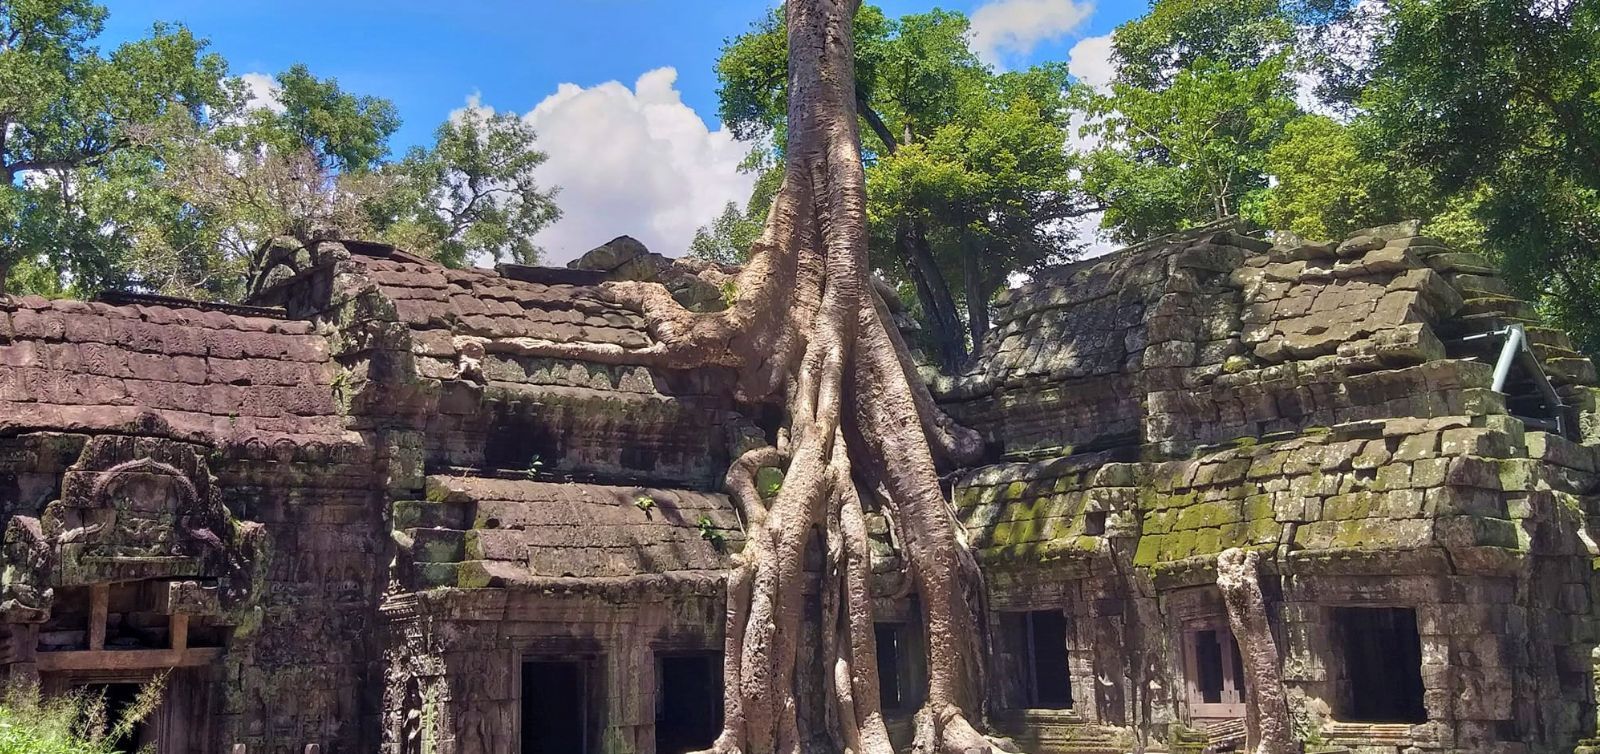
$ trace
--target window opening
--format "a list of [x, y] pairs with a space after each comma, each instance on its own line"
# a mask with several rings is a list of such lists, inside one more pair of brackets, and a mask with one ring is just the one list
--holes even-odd
[[1184, 632], [1184, 652], [1188, 699], [1192, 718], [1231, 718], [1244, 716], [1244, 676], [1238, 646], [1230, 630], [1220, 620], [1193, 625]]

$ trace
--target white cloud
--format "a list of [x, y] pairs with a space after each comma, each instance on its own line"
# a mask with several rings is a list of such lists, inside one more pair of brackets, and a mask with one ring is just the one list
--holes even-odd
[[285, 109], [279, 97], [281, 89], [273, 76], [264, 73], [252, 72], [243, 74], [239, 78], [245, 83], [248, 96], [246, 104], [246, 109], [266, 109], [276, 113], [282, 113]]
[[[676, 86], [677, 70], [666, 66], [641, 75], [632, 89], [616, 80], [589, 87], [565, 83], [523, 117], [537, 132], [538, 147], [550, 156], [537, 175], [542, 185], [561, 187], [557, 199], [564, 217], [534, 239], [544, 248], [546, 264], [560, 265], [619, 235], [631, 235], [656, 252], [675, 257], [685, 253], [697, 229], [715, 218], [729, 201], [746, 202], [757, 177], [737, 170], [750, 149], [724, 129], [711, 130], [695, 111], [683, 103]], [[467, 107], [485, 108], [474, 98]]]
[[1108, 88], [1116, 72], [1116, 66], [1113, 59], [1112, 36], [1108, 35], [1090, 37], [1080, 40], [1070, 49], [1068, 68], [1073, 77], [1084, 84], [1099, 89]]
[[1006, 55], [1027, 56], [1040, 43], [1061, 39], [1079, 30], [1094, 12], [1094, 5], [1091, 1], [1061, 0], [991, 0], [975, 10], [971, 17], [971, 38], [974, 51], [986, 62], [999, 66]]

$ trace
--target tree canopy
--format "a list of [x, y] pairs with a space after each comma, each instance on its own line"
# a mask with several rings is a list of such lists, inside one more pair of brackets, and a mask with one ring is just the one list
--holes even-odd
[[[1067, 150], [1071, 106], [1066, 94], [1069, 78], [1063, 65], [1042, 65], [1024, 71], [997, 73], [981, 63], [969, 46], [967, 18], [958, 13], [938, 10], [891, 19], [873, 6], [863, 6], [854, 20], [856, 95], [862, 126], [875, 264], [913, 291], [941, 361], [951, 367], [965, 355], [967, 341], [978, 342], [986, 328], [988, 302], [1010, 273], [1069, 258], [1077, 247], [1063, 222], [1088, 212], [1093, 207], [1076, 180], [1076, 157]], [[786, 30], [780, 13], [760, 18], [749, 32], [730, 41], [719, 60], [721, 116], [734, 135], [766, 144], [778, 156], [785, 149]], [[759, 198], [752, 200], [740, 225], [737, 207], [706, 231], [707, 248], [764, 218]], [[956, 313], [959, 303], [967, 308], [966, 322]], [[769, 157], [755, 164], [775, 164]]]
[[466, 109], [439, 127], [434, 144], [392, 161], [390, 139], [401, 124], [396, 107], [385, 99], [351, 92], [297, 64], [279, 74], [269, 102], [253, 101], [244, 81], [230, 73], [226, 62], [182, 26], [157, 25], [148, 36], [103, 53], [96, 45], [107, 11], [88, 0], [38, 0], [0, 4], [0, 206], [0, 274], [11, 291], [87, 296], [109, 287], [230, 300], [240, 298], [273, 255], [308, 249], [329, 240], [357, 236], [391, 241], [449, 264], [461, 265], [476, 257], [532, 263], [539, 255], [531, 237], [558, 217], [553, 191], [539, 186], [533, 172], [543, 161], [530, 126], [516, 117]]

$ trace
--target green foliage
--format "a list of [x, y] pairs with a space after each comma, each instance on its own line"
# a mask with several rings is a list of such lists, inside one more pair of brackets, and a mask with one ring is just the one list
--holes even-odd
[[277, 76], [282, 113], [260, 108], [251, 112], [250, 136], [285, 153], [306, 149], [317, 155], [329, 170], [344, 172], [376, 169], [388, 152], [387, 141], [401, 124], [396, 108], [390, 101], [376, 97], [356, 95], [344, 91], [335, 79], [318, 79], [304, 64], [297, 64]]
[[1203, 62], [1238, 70], [1256, 68], [1292, 45], [1296, 37], [1294, 19], [1280, 0], [1160, 0], [1152, 4], [1149, 14], [1120, 26], [1113, 34], [1113, 50], [1118, 82], [1132, 87], [1155, 90], [1167, 88], [1178, 74]]
[[1401, 0], [1391, 3], [1360, 105], [1380, 147], [1424, 171], [1448, 198], [1446, 229], [1481, 224], [1483, 249], [1499, 259], [1514, 283], [1574, 334], [1588, 352], [1600, 352], [1600, 202], [1600, 2], [1592, 0], [1552, 3], [1529, 0]]
[[641, 495], [635, 499], [634, 503], [635, 507], [642, 511], [648, 512], [656, 507], [656, 502], [651, 496], [645, 495]]
[[120, 709], [111, 709], [103, 695], [80, 689], [60, 696], [43, 697], [36, 686], [16, 684], [7, 687], [0, 696], [0, 754], [128, 754], [122, 743], [129, 739], [139, 724], [155, 712], [161, 702], [164, 683], [159, 679], [145, 685], [131, 703]]
[[227, 110], [226, 65], [184, 28], [156, 25], [149, 36], [103, 54], [90, 43], [101, 31], [106, 12], [88, 0], [32, 0], [0, 4], [0, 135], [0, 268], [17, 268], [18, 282], [31, 283], [42, 293], [62, 293], [67, 279], [75, 286], [91, 288], [122, 283], [124, 276], [119, 264], [131, 244], [119, 220], [122, 203], [109, 188], [137, 187], [156, 156], [138, 145], [138, 132], [174, 115], [202, 119], [212, 112]]
[[1268, 194], [1263, 210], [1265, 224], [1271, 228], [1291, 231], [1309, 239], [1334, 240], [1358, 229], [1383, 224], [1403, 216], [1422, 216], [1428, 212], [1427, 191], [1417, 189], [1428, 185], [1427, 177], [1396, 163], [1373, 160], [1352, 127], [1325, 116], [1307, 114], [1287, 124], [1282, 138], [1267, 151], [1265, 169], [1278, 183]]
[[747, 260], [752, 247], [762, 231], [762, 224], [753, 218], [735, 202], [729, 202], [719, 216], [709, 225], [698, 229], [688, 251], [690, 257], [723, 264], [741, 264]]
[[441, 126], [435, 146], [388, 163], [389, 140], [401, 122], [389, 101], [353, 93], [297, 64], [278, 75], [273, 106], [251, 106], [244, 81], [229, 76], [226, 63], [184, 28], [157, 25], [149, 36], [103, 54], [93, 46], [107, 13], [89, 0], [31, 0], [0, 6], [0, 141], [0, 270], [12, 292], [88, 297], [108, 287], [235, 301], [274, 260], [315, 252], [325, 242], [347, 237], [382, 238], [458, 266], [476, 255], [527, 263], [538, 258], [530, 237], [558, 217], [551, 191], [539, 189], [531, 175], [545, 157], [533, 148], [531, 130], [516, 117], [486, 115], [474, 110]]
[[554, 200], [556, 191], [540, 188], [533, 174], [548, 156], [534, 148], [535, 134], [531, 126], [513, 113], [496, 114], [473, 107], [439, 126], [432, 149], [415, 148], [394, 169], [400, 180], [400, 190], [387, 199], [393, 221], [385, 231], [387, 240], [455, 266], [465, 265], [475, 255], [527, 265], [538, 264], [541, 250], [531, 241], [534, 235], [561, 217]]
[[[1068, 78], [1064, 66], [1052, 64], [1000, 75], [983, 65], [969, 47], [969, 22], [962, 14], [939, 10], [889, 19], [877, 7], [863, 6], [855, 21], [857, 97], [862, 117], [863, 149], [868, 165], [869, 214], [877, 265], [890, 276], [908, 274], [908, 243], [927, 242], [927, 257], [916, 274], [943, 276], [946, 289], [958, 290], [980, 312], [1009, 273], [1068, 257], [1076, 248], [1059, 221], [1085, 213], [1089, 208], [1077, 181], [1076, 158], [1065, 151], [1071, 107], [1063, 92]], [[781, 10], [763, 16], [749, 32], [730, 41], [719, 60], [721, 116], [740, 139], [763, 140], [780, 156], [785, 144], [786, 37]], [[720, 261], [740, 260], [758, 234], [776, 180], [762, 185], [744, 213], [732, 206], [697, 238], [695, 255]], [[943, 308], [954, 309], [954, 299], [942, 301]]]
[[1086, 178], [1087, 189], [1107, 206], [1103, 223], [1115, 238], [1130, 242], [1232, 215], [1257, 211], [1267, 192], [1267, 154], [1298, 113], [1286, 53], [1247, 68], [1203, 59], [1175, 73], [1165, 88], [1153, 89], [1122, 83], [1114, 84], [1110, 96], [1085, 92], [1097, 119], [1088, 129], [1100, 137], [1102, 146], [1091, 155]]
[[698, 518], [696, 525], [701, 538], [713, 544], [713, 546], [720, 548], [725, 544], [726, 538], [722, 532], [716, 525], [714, 521], [707, 516], [703, 515]]

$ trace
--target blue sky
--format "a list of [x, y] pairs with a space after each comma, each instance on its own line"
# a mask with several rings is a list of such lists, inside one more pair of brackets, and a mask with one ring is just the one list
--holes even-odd
[[[393, 142], [397, 151], [430, 141], [432, 129], [476, 93], [479, 106], [530, 114], [552, 163], [542, 177], [563, 188], [564, 221], [539, 239], [559, 262], [618, 233], [631, 233], [663, 253], [676, 254], [725, 201], [746, 199], [749, 181], [728, 172], [743, 150], [718, 131], [713, 64], [724, 39], [744, 31], [772, 2], [762, 0], [406, 0], [101, 0], [110, 10], [104, 43], [143, 36], [155, 21], [178, 21], [210, 40], [237, 73], [273, 74], [301, 61], [320, 77], [335, 77], [346, 90], [393, 99], [405, 123]], [[1146, 8], [1141, 0], [1093, 4], [1085, 0], [883, 0], [880, 4], [891, 16], [945, 6], [984, 20], [984, 46], [1003, 64], [1017, 66], [1040, 60], [1069, 60], [1076, 45], [1090, 39], [1079, 51], [1093, 52], [1094, 40]]]

